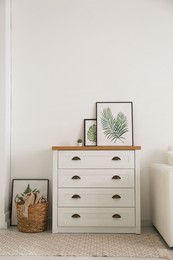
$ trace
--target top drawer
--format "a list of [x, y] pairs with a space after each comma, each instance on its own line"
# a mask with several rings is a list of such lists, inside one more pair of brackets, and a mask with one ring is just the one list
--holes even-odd
[[134, 168], [134, 151], [122, 151], [116, 150], [114, 151], [59, 151], [58, 154], [58, 168]]

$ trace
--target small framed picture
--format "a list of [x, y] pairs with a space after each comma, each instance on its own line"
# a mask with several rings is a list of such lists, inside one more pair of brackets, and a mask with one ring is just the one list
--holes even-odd
[[98, 146], [132, 146], [133, 144], [133, 103], [131, 102], [97, 102], [96, 104], [97, 126], [97, 142], [96, 142]]
[[15, 203], [15, 199], [17, 195], [21, 196], [21, 194], [23, 194], [29, 191], [31, 191], [38, 190], [42, 197], [43, 197], [48, 200], [49, 184], [49, 180], [47, 179], [13, 179], [12, 182], [12, 186], [11, 205], [11, 212], [10, 225], [13, 226], [17, 225], [16, 208]]
[[87, 146], [96, 146], [96, 119], [84, 119], [84, 145]]

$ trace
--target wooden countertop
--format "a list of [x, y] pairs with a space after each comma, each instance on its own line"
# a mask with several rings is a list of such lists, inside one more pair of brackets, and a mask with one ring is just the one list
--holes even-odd
[[141, 146], [52, 146], [52, 150], [85, 150], [83, 151], [88, 150], [141, 150]]

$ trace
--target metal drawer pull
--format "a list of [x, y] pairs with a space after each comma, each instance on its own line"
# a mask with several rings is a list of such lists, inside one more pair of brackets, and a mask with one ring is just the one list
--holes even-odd
[[74, 199], [82, 198], [79, 196], [81, 195], [76, 194], [75, 194], [71, 197]]
[[78, 160], [81, 160], [81, 158], [77, 156], [76, 156], [71, 159], [76, 161]]
[[122, 217], [118, 214], [115, 214], [111, 217], [114, 218], [120, 218]]
[[72, 175], [72, 179], [81, 179], [78, 175], [74, 175], [73, 177]]
[[116, 194], [111, 197], [114, 199], [120, 199], [122, 197], [120, 195]]
[[116, 156], [112, 158], [112, 160], [117, 161], [121, 160], [121, 158]]
[[121, 177], [117, 175], [115, 175], [111, 178], [113, 179], [117, 179], [115, 180], [121, 179]]
[[80, 215], [78, 214], [74, 214], [70, 217], [75, 218], [80, 218]]

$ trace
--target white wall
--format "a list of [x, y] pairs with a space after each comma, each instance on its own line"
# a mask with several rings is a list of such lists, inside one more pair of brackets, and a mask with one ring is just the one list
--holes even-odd
[[142, 145], [141, 161], [142, 219], [147, 222], [150, 218], [149, 203], [149, 167], [152, 162], [165, 160], [164, 152], [169, 144], [173, 143], [172, 133], [173, 129], [173, 106], [172, 102], [173, 92], [173, 2], [169, 0], [48, 0], [14, 0], [12, 4], [12, 149], [12, 178], [47, 178], [51, 180], [52, 162], [51, 145], [74, 145], [79, 137], [83, 137], [83, 118], [95, 118], [95, 101], [134, 101], [134, 128], [135, 145]]
[[0, 174], [1, 178], [0, 183], [0, 228], [6, 228], [8, 224], [9, 214], [10, 185], [10, 120], [11, 116], [10, 109], [10, 95], [11, 97], [10, 90], [10, 50], [10, 0], [1, 0], [0, 3]]

